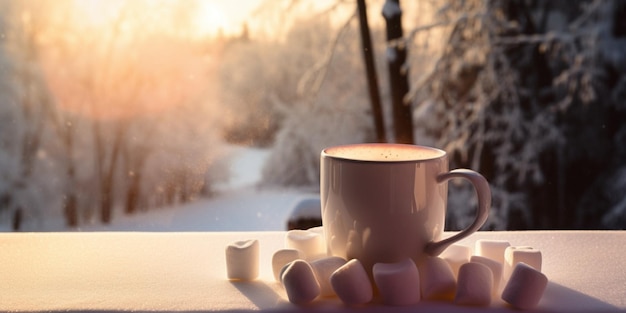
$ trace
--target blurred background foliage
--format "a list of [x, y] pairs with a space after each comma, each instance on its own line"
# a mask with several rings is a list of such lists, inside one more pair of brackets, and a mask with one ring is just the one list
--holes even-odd
[[[247, 20], [230, 25], [228, 15], [219, 16], [211, 1], [14, 1], [0, 1], [0, 219], [3, 227], [36, 230], [51, 216], [61, 217], [68, 229], [89, 223], [111, 223], [117, 214], [133, 214], [217, 195], [213, 187], [228, 178], [226, 146], [245, 145], [271, 150], [262, 173], [262, 188], [318, 188], [319, 152], [328, 145], [376, 141], [364, 66], [355, 1], [257, 1]], [[382, 9], [389, 1], [366, 1], [387, 141], [394, 142], [388, 70], [392, 48], [406, 49], [407, 59], [402, 68], [410, 87], [403, 101], [410, 109], [415, 143], [439, 147], [450, 152], [452, 167], [468, 167], [485, 174], [493, 189], [493, 212], [484, 229], [625, 229], [626, 221], [626, 4], [618, 0], [540, 1], [525, 0], [401, 1], [404, 37], [388, 43]], [[447, 229], [458, 229], [468, 224], [473, 214], [474, 191], [466, 184], [451, 184]]]

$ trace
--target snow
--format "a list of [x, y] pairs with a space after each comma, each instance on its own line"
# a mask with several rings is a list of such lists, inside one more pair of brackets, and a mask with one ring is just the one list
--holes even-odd
[[110, 225], [103, 225], [98, 223], [91, 225], [82, 225], [77, 231], [232, 231], [277, 231], [286, 230], [287, 221], [295, 206], [303, 199], [318, 197], [318, 195], [299, 189], [262, 189], [258, 187], [262, 168], [271, 153], [268, 149], [263, 149], [239, 146], [227, 146], [230, 162], [231, 179], [215, 187], [217, 194], [210, 198], [202, 198], [188, 204], [142, 212], [129, 216], [120, 212], [115, 215]]
[[202, 199], [192, 203], [180, 206], [141, 213], [131, 216], [118, 216], [111, 225], [104, 225], [98, 224], [78, 229], [84, 231], [273, 231], [286, 230], [286, 223], [294, 205], [305, 194], [296, 190], [257, 190], [253, 187], [247, 187], [228, 192], [214, 198]]
[[320, 196], [315, 197], [302, 199], [294, 208], [290, 213], [290, 217], [293, 219], [303, 219], [314, 218], [321, 219], [321, 205]]
[[259, 182], [261, 178], [261, 169], [265, 163], [270, 154], [270, 150], [268, 149], [232, 145], [230, 146], [226, 146], [226, 154], [231, 158], [230, 171], [230, 177], [226, 182], [215, 185], [215, 190], [230, 190], [252, 186]]
[[[56, 234], [2, 234], [3, 260], [0, 268], [2, 311], [13, 312], [254, 312], [436, 312], [513, 312], [496, 298], [489, 308], [459, 306], [439, 301], [423, 301], [417, 306], [398, 308], [384, 307], [379, 302], [356, 308], [345, 307], [337, 298], [318, 299], [312, 306], [300, 307], [292, 305], [287, 301], [284, 288], [274, 280], [271, 263], [272, 253], [284, 247], [285, 232], [233, 233], [184, 233], [170, 234], [129, 232], [123, 233]], [[617, 248], [626, 245], [626, 234], [619, 232], [524, 231], [520, 232], [478, 232], [459, 243], [472, 247], [477, 239], [506, 240], [515, 245], [529, 245], [546, 252], [543, 259], [542, 270], [551, 280], [537, 311], [527, 312], [617, 312], [626, 309], [623, 283], [626, 279], [626, 269], [623, 265], [626, 250]], [[236, 282], [227, 279], [224, 249], [229, 243], [253, 238], [260, 241], [259, 279], [253, 282]]]

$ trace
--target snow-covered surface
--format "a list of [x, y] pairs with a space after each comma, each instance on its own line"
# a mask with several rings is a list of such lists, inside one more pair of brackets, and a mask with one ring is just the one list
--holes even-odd
[[[0, 295], [0, 311], [100, 312], [104, 311], [127, 312], [136, 311], [149, 312], [182, 311], [244, 312], [255, 311], [270, 312], [299, 310], [333, 312], [476, 312], [481, 311], [516, 312], [495, 298], [489, 308], [458, 306], [451, 303], [423, 301], [414, 306], [400, 307], [384, 307], [376, 302], [363, 307], [351, 308], [343, 305], [335, 298], [320, 300], [305, 308], [294, 306], [288, 302], [283, 288], [274, 280], [271, 263], [272, 252], [284, 247], [286, 232], [227, 232], [171, 233], [111, 232], [107, 233], [58, 233], [0, 234], [0, 248], [2, 252]], [[541, 250], [543, 254], [542, 270], [550, 281], [538, 308], [531, 311], [574, 312], [626, 311], [626, 268], [622, 265], [626, 254], [626, 231], [529, 231], [525, 232], [478, 232], [460, 242], [472, 247], [477, 239], [507, 240], [513, 245], [529, 245]], [[231, 282], [226, 279], [225, 248], [230, 242], [258, 238], [260, 246], [260, 278], [253, 282]]]
[[260, 148], [232, 145], [225, 147], [225, 153], [230, 162], [229, 163], [229, 177], [224, 183], [219, 183], [214, 187], [219, 191], [223, 191], [234, 190], [257, 185], [261, 179], [261, 171], [271, 152], [269, 148], [264, 149]]
[[215, 198], [198, 200], [192, 203], [176, 207], [151, 211], [130, 216], [120, 216], [110, 225], [95, 224], [81, 227], [81, 231], [269, 231], [286, 230], [287, 220], [294, 205], [302, 198], [306, 196], [303, 192], [295, 190], [257, 190], [253, 187], [250, 187], [227, 192]]
[[229, 146], [226, 152], [229, 159], [230, 179], [215, 186], [216, 195], [210, 198], [200, 198], [190, 203], [172, 207], [156, 209], [128, 216], [120, 212], [116, 215], [110, 225], [94, 224], [81, 226], [78, 231], [277, 231], [286, 229], [287, 221], [296, 205], [303, 199], [319, 196], [315, 193], [299, 189], [276, 189], [259, 187], [262, 168], [270, 154], [270, 150], [238, 146]]

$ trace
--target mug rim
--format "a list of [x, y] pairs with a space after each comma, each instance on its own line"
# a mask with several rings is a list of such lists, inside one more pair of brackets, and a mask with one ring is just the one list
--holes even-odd
[[[386, 164], [409, 163], [427, 162], [429, 161], [438, 160], [446, 157], [447, 155], [446, 151], [434, 147], [410, 144], [386, 143], [359, 143], [355, 144], [338, 145], [327, 147], [322, 150], [321, 155], [324, 158], [329, 158], [343, 161], [363, 163], [379, 163]], [[438, 154], [437, 156], [422, 158], [408, 159], [390, 160], [355, 158], [330, 154], [329, 150], [359, 147], [372, 147], [374, 148], [383, 146], [401, 148], [416, 149], [414, 148], [429, 150]]]

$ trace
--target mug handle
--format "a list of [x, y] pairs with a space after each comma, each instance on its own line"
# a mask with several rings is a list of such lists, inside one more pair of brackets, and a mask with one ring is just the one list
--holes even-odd
[[464, 238], [477, 231], [486, 221], [488, 217], [491, 204], [491, 193], [489, 185], [486, 179], [480, 174], [474, 171], [466, 169], [456, 169], [447, 173], [441, 174], [437, 176], [437, 183], [443, 183], [453, 178], [462, 178], [470, 181], [476, 190], [478, 198], [478, 205], [476, 213], [476, 217], [472, 224], [460, 232], [450, 237], [440, 241], [428, 243], [425, 248], [425, 253], [431, 256], [437, 256], [453, 243]]

